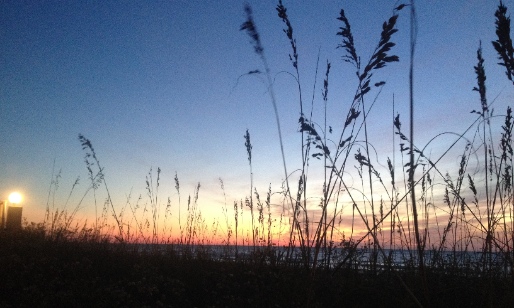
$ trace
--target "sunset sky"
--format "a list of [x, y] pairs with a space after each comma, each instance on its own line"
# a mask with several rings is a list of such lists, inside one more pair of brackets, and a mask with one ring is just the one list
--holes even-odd
[[[23, 194], [24, 215], [29, 221], [42, 222], [53, 173], [62, 172], [55, 198], [55, 208], [63, 206], [77, 177], [79, 181], [68, 208], [73, 209], [89, 186], [83, 150], [78, 140], [79, 133], [90, 139], [104, 170], [115, 206], [122, 208], [130, 193], [134, 204], [140, 195], [144, 204], [147, 197], [145, 179], [152, 167], [155, 177], [158, 166], [162, 170], [159, 197], [164, 208], [167, 198], [176, 201], [175, 172], [180, 180], [182, 205], [200, 181], [199, 205], [207, 214], [222, 217], [221, 204], [225, 201], [218, 178], [223, 178], [228, 208], [248, 195], [250, 178], [244, 135], [249, 130], [253, 147], [252, 157], [255, 186], [264, 197], [270, 182], [274, 192], [279, 191], [284, 177], [273, 110], [266, 87], [260, 77], [243, 75], [262, 66], [245, 33], [239, 30], [245, 19], [244, 1], [171, 1], [2, 1], [0, 11], [0, 198], [5, 200], [13, 190]], [[482, 39], [489, 100], [498, 114], [503, 114], [514, 97], [514, 87], [506, 79], [491, 43], [495, 38], [494, 13], [499, 1], [479, 0], [434, 1], [417, 1], [418, 31], [415, 64], [416, 143], [421, 147], [438, 133], [448, 131], [462, 133], [477, 117], [469, 111], [480, 108], [474, 71], [477, 47]], [[343, 8], [351, 24], [358, 52], [366, 63], [378, 41], [383, 22], [390, 17], [397, 1], [286, 1], [285, 5], [297, 40], [304, 99], [310, 105], [315, 77], [316, 61], [319, 53], [319, 69], [314, 101], [316, 118], [321, 121], [322, 102], [321, 91], [327, 59], [332, 65], [329, 86], [329, 121], [334, 127], [341, 125], [357, 85], [354, 68], [341, 60], [343, 49], [336, 49], [342, 38], [336, 35], [342, 23], [336, 19]], [[277, 1], [249, 1], [272, 73], [282, 127], [288, 170], [293, 171], [299, 167], [298, 94], [293, 78], [282, 71], [294, 71], [289, 59], [290, 44], [282, 30], [284, 25], [275, 12]], [[401, 60], [379, 71], [375, 78], [387, 82], [370, 116], [372, 145], [381, 153], [379, 161], [384, 167], [393, 150], [393, 97], [407, 133], [408, 121], [408, 83], [409, 15], [406, 9], [401, 11], [393, 41], [398, 44], [392, 50]], [[83, 220], [94, 214], [90, 193], [76, 217]], [[453, 139], [444, 137], [431, 147], [434, 157], [443, 152]], [[512, 13], [514, 0], [503, 1]], [[459, 162], [455, 154], [448, 161]]]

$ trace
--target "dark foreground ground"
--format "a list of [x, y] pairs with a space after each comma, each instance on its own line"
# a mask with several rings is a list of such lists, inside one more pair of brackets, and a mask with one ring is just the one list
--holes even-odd
[[[413, 271], [405, 270], [399, 273], [400, 278], [394, 273], [387, 271], [372, 275], [347, 269], [331, 270], [320, 270], [314, 274], [300, 266], [266, 265], [261, 255], [245, 261], [218, 261], [210, 259], [207, 254], [193, 255], [179, 255], [175, 253], [137, 253], [125, 246], [101, 243], [62, 241], [50, 241], [37, 232], [22, 232], [12, 233], [0, 232], [0, 307], [194, 307], [415, 307], [416, 303], [401, 282], [402, 279], [408, 288], [421, 303], [428, 306], [419, 278]], [[512, 307], [514, 300], [513, 281], [509, 278], [484, 278], [431, 272], [426, 275], [430, 285], [429, 295], [430, 307]]]

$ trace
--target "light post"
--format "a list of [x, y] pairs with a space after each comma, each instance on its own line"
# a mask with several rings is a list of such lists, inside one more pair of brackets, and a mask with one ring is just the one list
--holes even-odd
[[5, 223], [5, 229], [12, 230], [21, 229], [22, 211], [22, 207], [20, 204], [22, 200], [22, 195], [16, 192], [14, 192], [9, 195], [9, 205], [7, 208], [7, 213]]

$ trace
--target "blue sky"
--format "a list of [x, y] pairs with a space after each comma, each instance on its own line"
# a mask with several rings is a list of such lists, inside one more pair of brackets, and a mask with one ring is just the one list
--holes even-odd
[[[238, 30], [245, 19], [242, 1], [69, 1], [3, 1], [0, 10], [0, 198], [5, 199], [10, 191], [19, 190], [25, 195], [24, 214], [29, 221], [40, 221], [47, 201], [53, 166], [63, 171], [58, 194], [65, 199], [75, 179], [80, 176], [81, 192], [87, 188], [87, 171], [83, 161], [84, 153], [77, 138], [79, 132], [90, 139], [103, 166], [113, 198], [122, 205], [129, 193], [145, 195], [145, 177], [151, 169], [162, 168], [160, 193], [164, 199], [175, 194], [173, 177], [177, 171], [183, 195], [192, 194], [196, 183], [201, 182], [200, 200], [206, 208], [223, 200], [218, 178], [224, 179], [228, 205], [247, 196], [250, 176], [243, 135], [248, 128], [252, 139], [255, 184], [263, 195], [269, 183], [278, 192], [283, 175], [274, 115], [264, 83], [258, 77], [240, 76], [254, 69], [263, 69], [245, 33]], [[489, 100], [498, 96], [493, 108], [502, 115], [513, 98], [512, 86], [504, 76], [490, 42], [495, 39], [494, 14], [498, 2], [485, 0], [433, 1], [417, 2], [419, 32], [415, 61], [416, 139], [421, 146], [438, 133], [446, 131], [462, 132], [477, 117], [469, 112], [480, 107], [478, 93], [471, 91], [476, 84], [474, 69], [479, 39], [483, 42]], [[379, 38], [382, 22], [389, 18], [396, 1], [356, 1], [284, 1], [297, 38], [303, 93], [310, 103], [315, 76], [316, 61], [319, 50], [320, 61], [315, 101], [318, 120], [321, 112], [321, 88], [326, 61], [332, 62], [329, 95], [329, 122], [335, 126], [342, 121], [357, 84], [353, 67], [341, 60], [340, 37], [335, 35], [341, 25], [337, 18], [343, 7], [351, 24], [358, 51], [364, 60], [369, 57]], [[282, 31], [283, 24], [276, 15], [276, 1], [250, 1], [275, 82], [275, 88], [286, 148], [286, 157], [291, 171], [299, 167], [298, 96], [294, 80], [282, 71], [293, 72], [288, 57], [290, 45]], [[371, 141], [383, 155], [379, 161], [383, 164], [392, 151], [393, 93], [397, 110], [407, 128], [409, 11], [403, 10], [399, 18], [394, 51], [401, 59], [378, 72], [376, 78], [387, 82], [372, 113]], [[441, 139], [432, 152], [441, 153], [451, 140]], [[503, 1], [509, 9], [514, 9], [514, 1]], [[90, 213], [91, 208], [85, 207], [82, 213]]]

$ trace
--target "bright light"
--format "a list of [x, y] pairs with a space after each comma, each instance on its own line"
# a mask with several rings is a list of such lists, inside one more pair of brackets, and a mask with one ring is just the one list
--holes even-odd
[[10, 194], [8, 200], [9, 198], [9, 202], [13, 204], [17, 204], [21, 203], [22, 199], [22, 195], [17, 192], [14, 192]]

